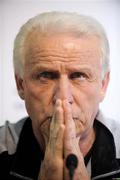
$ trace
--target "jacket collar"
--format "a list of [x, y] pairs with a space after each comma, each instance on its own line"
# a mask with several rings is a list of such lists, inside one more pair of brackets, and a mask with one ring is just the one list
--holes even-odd
[[96, 119], [106, 126], [112, 134], [113, 135], [116, 149], [116, 157], [120, 159], [120, 140], [119, 142], [120, 134], [120, 121], [118, 120], [106, 117], [102, 112], [102, 111], [99, 110], [97, 114], [97, 115]]
[[99, 121], [95, 120], [96, 138], [93, 148], [92, 152], [91, 161], [92, 173], [92, 177], [98, 176], [103, 174], [120, 171], [120, 168], [118, 162], [116, 158], [116, 150], [113, 136], [111, 132], [101, 123]]
[[40, 150], [39, 146], [35, 137], [32, 130], [32, 124], [30, 118], [28, 118], [25, 122], [25, 123], [21, 132], [20, 137], [17, 148], [15, 155], [15, 158], [13, 162], [11, 171], [10, 173], [14, 176], [20, 177], [23, 179], [30, 180], [35, 179], [33, 180], [37, 179], [37, 176], [40, 168], [41, 162], [43, 158], [43, 155], [41, 151]]

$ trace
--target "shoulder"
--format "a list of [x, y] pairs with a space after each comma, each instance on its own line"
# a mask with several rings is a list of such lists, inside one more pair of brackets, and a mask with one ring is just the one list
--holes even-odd
[[8, 121], [5, 122], [5, 125], [0, 127], [0, 153], [7, 151], [8, 151], [9, 154], [13, 154], [16, 150], [17, 145], [19, 137], [21, 131], [25, 121], [26, 121], [27, 118], [24, 118], [22, 119], [16, 123], [11, 123]]
[[120, 120], [117, 120], [110, 118], [105, 117], [101, 112], [99, 112], [96, 119], [102, 123], [109, 129], [112, 134], [113, 135], [116, 148], [116, 154], [117, 158], [120, 158], [120, 140], [119, 142], [120, 136]]

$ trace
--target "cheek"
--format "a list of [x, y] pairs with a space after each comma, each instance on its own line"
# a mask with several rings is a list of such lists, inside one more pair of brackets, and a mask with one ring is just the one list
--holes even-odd
[[43, 140], [43, 141], [47, 141], [49, 134], [49, 128], [50, 122], [48, 118], [47, 117], [51, 115], [52, 109], [50, 106], [49, 101], [49, 91], [47, 94], [47, 91], [37, 86], [30, 83], [27, 83], [25, 87], [25, 102], [27, 111], [29, 115], [32, 120], [32, 124], [34, 131], [35, 134], [37, 138]]
[[98, 110], [99, 104], [99, 98], [100, 94], [99, 89], [94, 87], [95, 88], [91, 87], [93, 88], [88, 87], [90, 88], [84, 88], [84, 91], [83, 89], [78, 91], [78, 93], [77, 91], [75, 95], [76, 99], [75, 97], [76, 104], [75, 102], [76, 106], [76, 111], [78, 112], [79, 116], [79, 120], [75, 122], [77, 131], [77, 133], [82, 132], [83, 132], [87, 129], [91, 127], [93, 124], [94, 119], [96, 116]]
[[75, 98], [76, 102], [79, 106], [84, 106], [84, 105], [89, 107], [92, 106], [96, 106], [94, 105], [99, 104], [100, 100], [100, 95], [101, 91], [100, 90], [100, 86], [94, 85], [95, 86], [91, 86], [83, 87], [79, 88], [75, 94]]
[[25, 98], [27, 98], [24, 100], [28, 100], [32, 101], [33, 105], [35, 103], [43, 104], [44, 106], [45, 101], [46, 103], [49, 98], [49, 93], [50, 95], [49, 89], [47, 89], [43, 87], [39, 86], [41, 85], [37, 85], [34, 83], [27, 83], [26, 85], [25, 92], [25, 96], [26, 94]]
[[52, 113], [52, 90], [49, 88], [41, 87], [41, 86], [31, 82], [32, 81], [28, 81], [25, 86], [25, 98], [26, 108], [30, 117], [32, 118], [30, 119], [36, 119], [36, 121], [40, 122], [42, 118], [42, 120], [48, 116]]

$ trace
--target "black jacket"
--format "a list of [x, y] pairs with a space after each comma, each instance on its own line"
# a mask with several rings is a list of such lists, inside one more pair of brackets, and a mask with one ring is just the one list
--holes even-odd
[[[9, 154], [7, 150], [2, 151], [0, 155], [0, 180], [37, 180], [38, 175], [40, 168], [41, 162], [44, 158], [42, 153], [32, 131], [32, 127], [30, 118], [27, 118], [24, 123], [17, 146], [16, 150], [13, 154]], [[99, 179], [104, 180], [104, 179], [108, 180], [112, 180], [114, 178], [119, 178], [120, 180], [120, 159], [116, 159], [116, 150], [114, 141], [112, 133], [101, 123], [99, 121], [95, 120], [95, 124], [94, 125], [96, 132], [96, 139], [94, 144], [87, 156], [87, 158], [91, 164], [91, 178], [92, 180]]]

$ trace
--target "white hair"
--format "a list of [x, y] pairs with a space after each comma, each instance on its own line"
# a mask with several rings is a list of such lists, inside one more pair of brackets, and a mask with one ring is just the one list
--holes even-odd
[[25, 23], [21, 28], [19, 32], [16, 37], [14, 44], [14, 50], [13, 54], [14, 66], [15, 73], [21, 76], [23, 76], [23, 66], [25, 61], [25, 57], [24, 53], [25, 49], [25, 41], [29, 34], [29, 33], [37, 30], [40, 34], [44, 35], [45, 34], [52, 36], [54, 36], [54, 34], [65, 33], [72, 33], [74, 36], [81, 37], [82, 35], [87, 36], [95, 36], [99, 38], [101, 42], [101, 53], [103, 69], [102, 75], [104, 78], [104, 76], [109, 70], [109, 45], [107, 37], [104, 29], [100, 23], [98, 21], [91, 17], [83, 15], [80, 15], [76, 13], [64, 12], [45, 12], [47, 13], [42, 13], [32, 18]]

